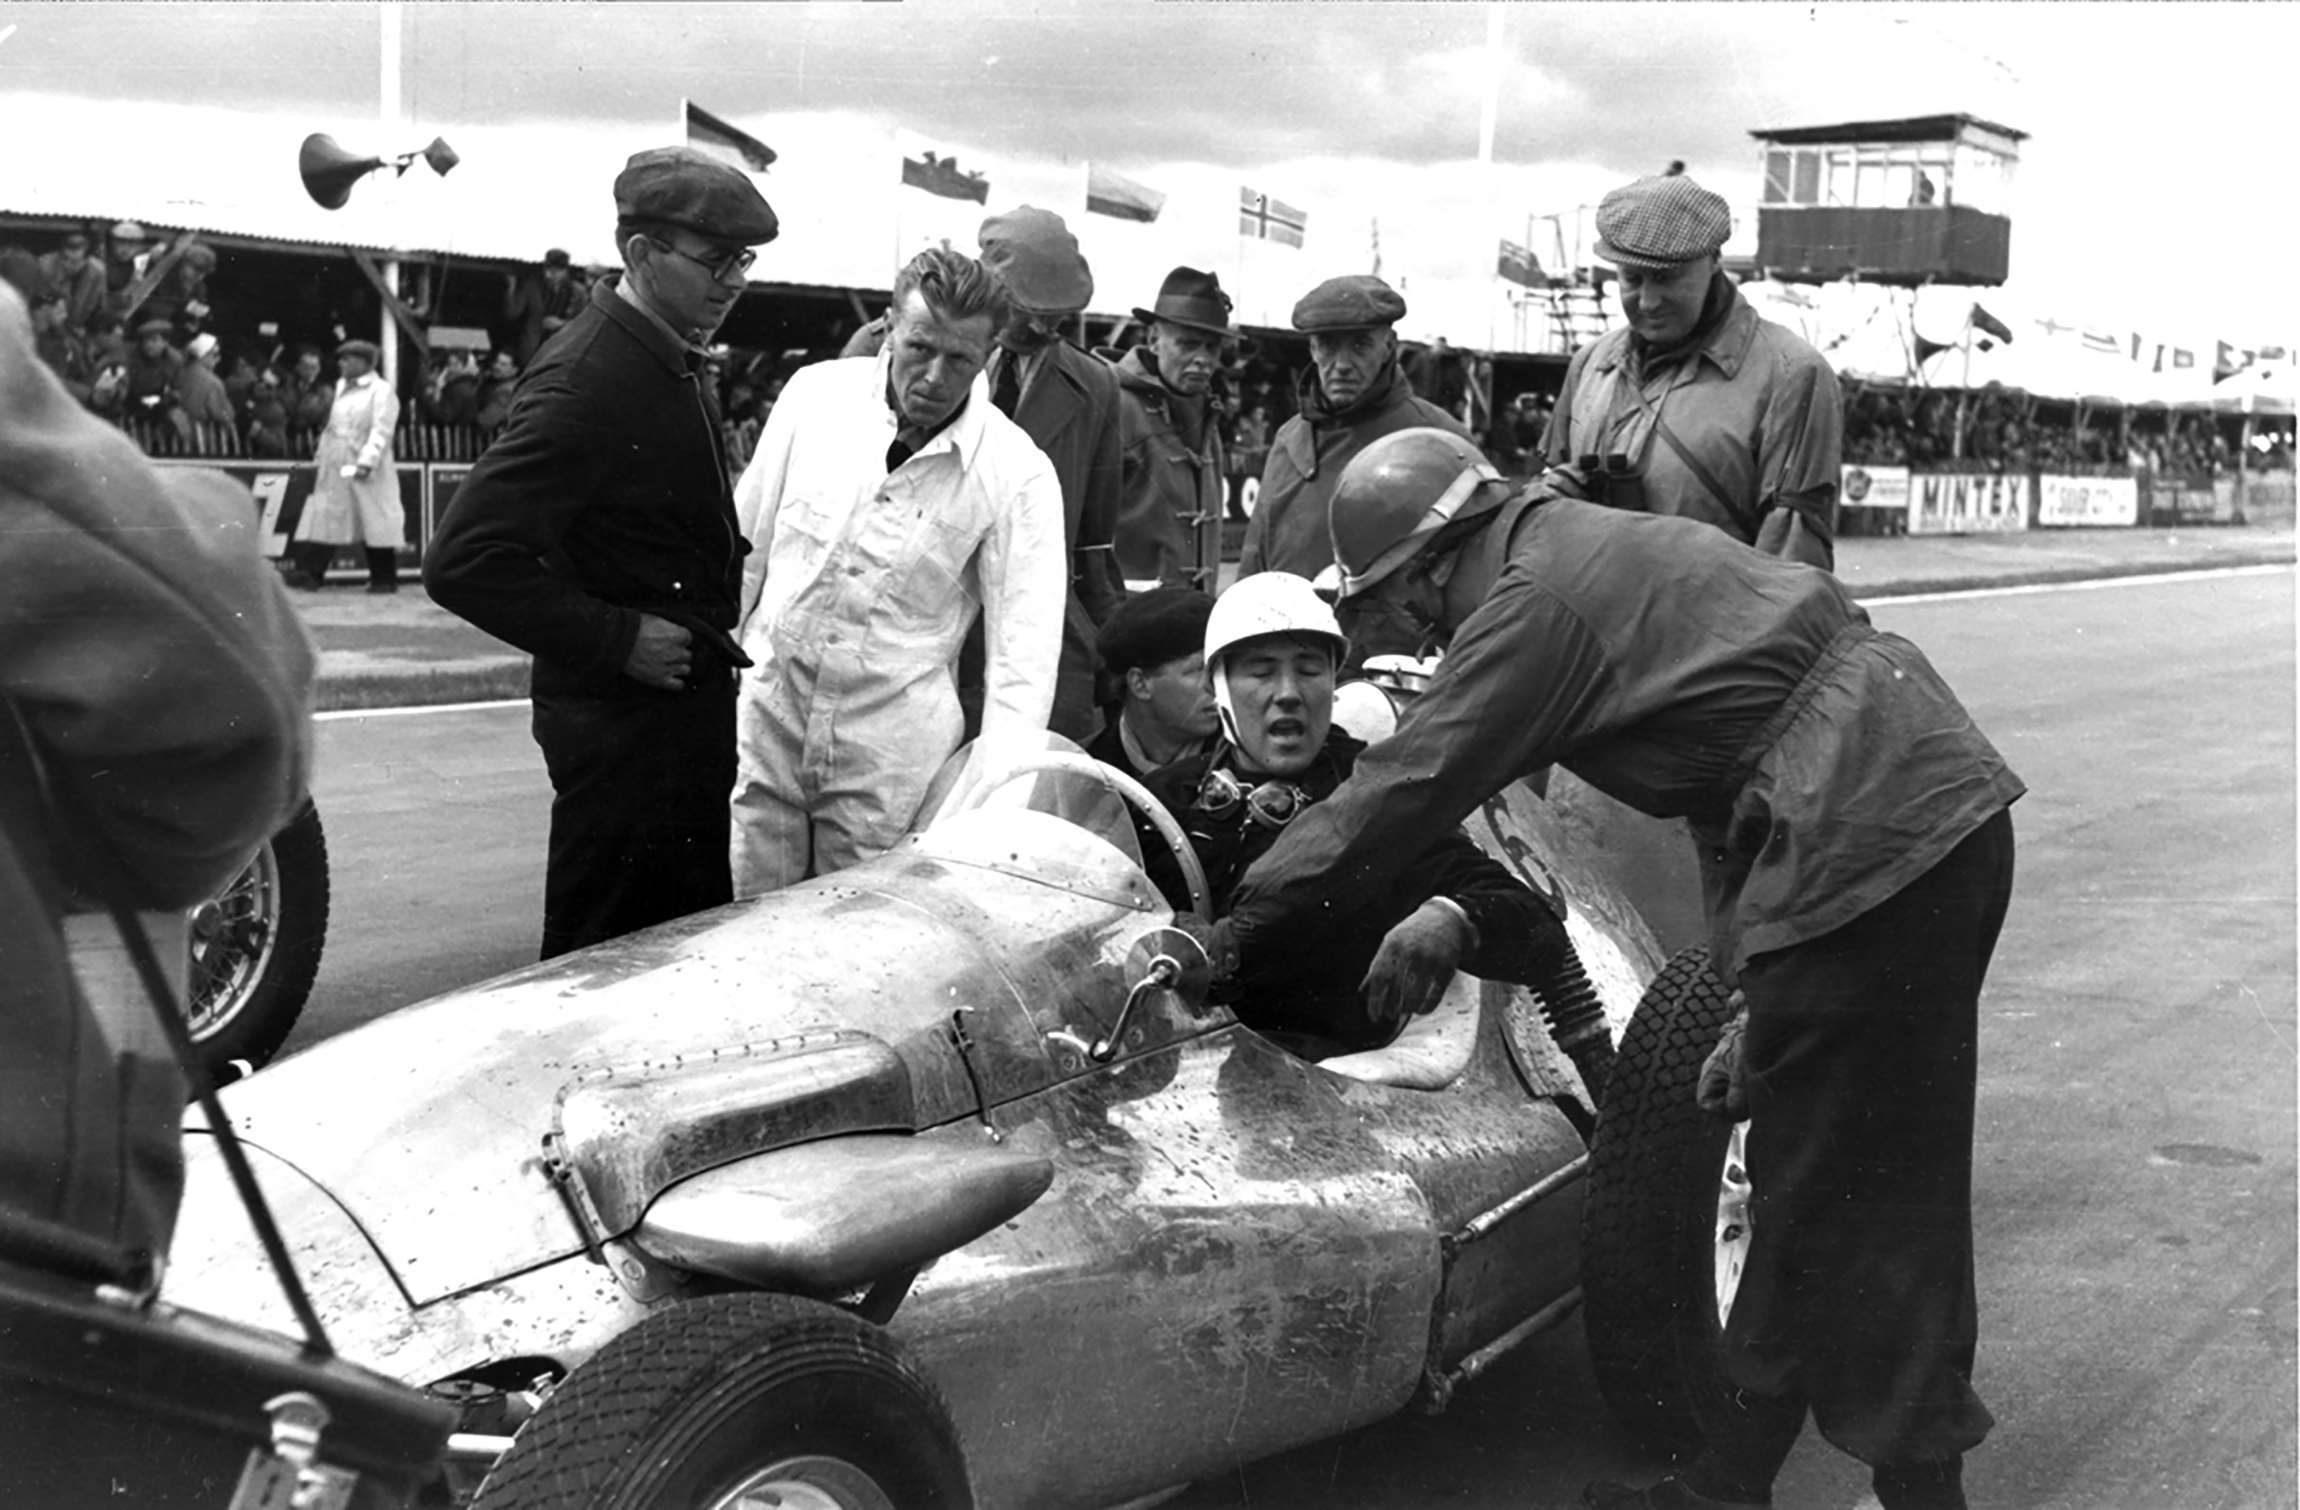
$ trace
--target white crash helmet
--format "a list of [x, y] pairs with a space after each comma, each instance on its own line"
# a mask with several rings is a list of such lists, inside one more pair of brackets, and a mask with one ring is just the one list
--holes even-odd
[[1226, 670], [1221, 663], [1226, 652], [1245, 641], [1276, 634], [1305, 635], [1329, 641], [1337, 673], [1348, 655], [1348, 643], [1331, 608], [1307, 578], [1284, 572], [1261, 572], [1239, 580], [1216, 599], [1204, 633], [1204, 656], [1224, 734], [1234, 744], [1239, 741]]
[[1245, 640], [1273, 634], [1303, 634], [1322, 637], [1331, 642], [1338, 666], [1347, 655], [1347, 642], [1332, 608], [1322, 599], [1309, 579], [1286, 572], [1261, 572], [1240, 579], [1216, 599], [1206, 626], [1203, 648], [1206, 667], [1215, 668], [1226, 651]]

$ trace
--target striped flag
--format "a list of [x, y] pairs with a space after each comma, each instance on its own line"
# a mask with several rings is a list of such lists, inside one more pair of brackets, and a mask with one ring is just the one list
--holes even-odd
[[1307, 213], [1261, 193], [1242, 186], [1239, 230], [1242, 237], [1275, 241], [1297, 248], [1303, 247]]
[[765, 173], [778, 156], [772, 148], [690, 101], [683, 101], [686, 134], [689, 145], [712, 153], [749, 172]]
[[1158, 220], [1166, 195], [1097, 164], [1089, 163], [1086, 208], [1088, 212], [1136, 222], [1150, 223]]

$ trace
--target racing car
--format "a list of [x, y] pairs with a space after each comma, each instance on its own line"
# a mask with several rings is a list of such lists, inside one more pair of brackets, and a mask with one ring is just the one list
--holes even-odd
[[[279, 1062], [224, 1094], [318, 1307], [343, 1354], [462, 1406], [457, 1494], [484, 1506], [1082, 1507], [1140, 1502], [1236, 1464], [1448, 1398], [1513, 1347], [1584, 1310], [1600, 1386], [1641, 1442], [1678, 1446], [1697, 1391], [1715, 1387], [1714, 1342], [1739, 1239], [1728, 1134], [1693, 1108], [1692, 1081], [1727, 1012], [1697, 954], [1666, 962], [1599, 857], [1568, 851], [1556, 794], [1516, 785], [1471, 817], [1472, 837], [1564, 911], [1578, 966], [1617, 1050], [1605, 1087], [1591, 1087], [1550, 1031], [1557, 1007], [1527, 989], [1458, 976], [1440, 1006], [1385, 1048], [1313, 1062], [1286, 1052], [1209, 998], [1201, 878], [1179, 914], [1145, 877], [1129, 803], [1193, 873], [1183, 833], [1139, 784], [1057, 741], [980, 804], [938, 813], [890, 853], [845, 871], [579, 951], [395, 1013]], [[193, 1120], [191, 1176], [166, 1296], [260, 1326], [287, 1320]]]

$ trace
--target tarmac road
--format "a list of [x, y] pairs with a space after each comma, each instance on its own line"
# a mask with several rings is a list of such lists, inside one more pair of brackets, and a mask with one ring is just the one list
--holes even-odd
[[[2001, 1424], [1967, 1470], [1976, 1505], [2208, 1510], [2295, 1505], [2296, 1458], [2294, 576], [2278, 570], [1874, 604], [1876, 620], [1924, 645], [2032, 789], [2019, 806], [2020, 882], [1985, 1001], [1976, 1199], [1984, 1322], [1979, 1384]], [[336, 917], [317, 995], [299, 1043], [533, 956], [548, 791], [517, 708], [335, 719], [323, 725], [318, 788], [335, 856]], [[1614, 1442], [1595, 1403], [1577, 1328], [1569, 1327], [1507, 1359], [1438, 1418], [1403, 1418], [1198, 1485], [1173, 1503], [1178, 1509], [1572, 1505], [1589, 1475], [1651, 1473]], [[1776, 1504], [1840, 1510], [1866, 1498], [1866, 1472], [1808, 1435], [1782, 1478]]]

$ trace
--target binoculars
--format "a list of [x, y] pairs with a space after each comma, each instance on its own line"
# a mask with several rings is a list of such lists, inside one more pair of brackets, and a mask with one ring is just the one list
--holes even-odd
[[1595, 453], [1583, 454], [1576, 462], [1590, 500], [1617, 508], [1641, 512], [1647, 508], [1641, 471], [1627, 454], [1616, 452], [1601, 456]]

